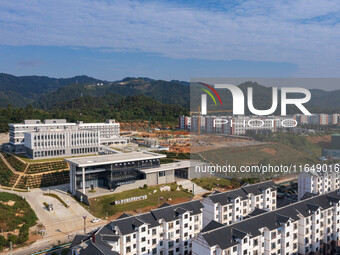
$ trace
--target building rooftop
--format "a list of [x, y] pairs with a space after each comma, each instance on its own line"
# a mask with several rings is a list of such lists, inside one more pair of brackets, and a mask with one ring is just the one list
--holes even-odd
[[109, 164], [127, 162], [145, 160], [164, 158], [167, 156], [163, 154], [154, 153], [150, 152], [133, 152], [129, 153], [113, 154], [94, 156], [84, 157], [68, 158], [64, 160], [69, 163], [78, 167], [85, 167], [92, 166]]
[[253, 193], [251, 194], [258, 195], [262, 194], [262, 191], [270, 188], [272, 190], [276, 189], [276, 185], [273, 181], [269, 180], [271, 181], [266, 181], [264, 182], [246, 185], [234, 190], [218, 193], [213, 194], [207, 197], [211, 199], [214, 203], [218, 203], [222, 205], [226, 205], [232, 203], [232, 200], [238, 197], [239, 197], [243, 200], [248, 198], [248, 194]]
[[209, 231], [202, 233], [202, 237], [206, 240], [210, 247], [217, 245], [223, 250], [238, 244], [237, 238], [239, 238], [241, 232], [244, 236], [248, 234], [254, 237], [261, 235], [261, 230], [265, 228], [271, 231], [278, 228], [283, 224], [290, 220], [297, 221], [302, 217], [300, 216], [306, 217], [311, 216], [314, 212], [320, 208], [323, 210], [331, 208], [334, 203], [338, 203], [340, 200], [340, 194], [336, 191], [309, 198], [275, 210], [261, 214], [227, 226], [220, 226], [216, 224], [215, 228], [211, 227]]
[[187, 168], [204, 164], [204, 162], [191, 160], [180, 160], [173, 163], [170, 163], [162, 164], [158, 167], [154, 167], [140, 170], [145, 173], [149, 173], [163, 171], [172, 170], [176, 169]]
[[[180, 204], [167, 206], [152, 210], [146, 213], [132, 216], [125, 214], [121, 217], [102, 227], [94, 233], [92, 237], [89, 235], [76, 235], [70, 247], [71, 248], [78, 246], [81, 250], [80, 254], [119, 254], [111, 250], [112, 247], [107, 243], [118, 242], [120, 241], [119, 231], [124, 236], [138, 231], [137, 228], [143, 225], [148, 225], [148, 228], [151, 228], [162, 225], [162, 219], [168, 222], [179, 219], [183, 213], [189, 212], [192, 215], [196, 215], [202, 212], [203, 206], [199, 200], [195, 200]], [[90, 240], [95, 240], [94, 242]]]

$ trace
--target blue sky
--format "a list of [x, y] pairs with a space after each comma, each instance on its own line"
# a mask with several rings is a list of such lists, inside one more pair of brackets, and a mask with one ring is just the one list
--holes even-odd
[[55, 77], [67, 77], [83, 74], [106, 80], [117, 80], [129, 76], [140, 76], [169, 80], [173, 79], [188, 80], [195, 77], [339, 77], [340, 61], [339, 47], [340, 37], [340, 2], [330, 0], [321, 0], [267, 1], [262, 0], [228, 1], [219, 0], [211, 1], [176, 1], [172, 0], [164, 1], [66, 0], [53, 1], [41, 0], [22, 1], [14, 0], [1, 0], [0, 5], [0, 72], [10, 73], [16, 75], [45, 75]]

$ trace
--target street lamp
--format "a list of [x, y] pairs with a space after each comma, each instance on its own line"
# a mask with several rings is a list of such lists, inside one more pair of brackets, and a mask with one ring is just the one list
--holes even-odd
[[84, 234], [86, 234], [86, 220], [87, 216], [83, 216], [84, 222]]

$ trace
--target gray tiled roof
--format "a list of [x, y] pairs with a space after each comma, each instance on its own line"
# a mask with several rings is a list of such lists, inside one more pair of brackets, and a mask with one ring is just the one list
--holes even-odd
[[253, 211], [249, 214], [248, 215], [248, 216], [253, 217], [259, 215], [263, 213], [265, 213], [268, 211], [255, 207]]
[[164, 220], [167, 222], [175, 220], [179, 218], [179, 215], [185, 212], [190, 212], [190, 215], [195, 215], [200, 213], [203, 206], [199, 200], [189, 202], [158, 208], [147, 213], [115, 220], [109, 224], [112, 226], [116, 226], [124, 236], [125, 235], [130, 234], [135, 232], [135, 228], [143, 224], [136, 224], [141, 222], [149, 225], [149, 229], [150, 228], [160, 225], [160, 220]]
[[129, 217], [132, 215], [125, 213], [124, 213], [121, 215], [116, 219], [121, 219], [124, 218]]
[[238, 189], [230, 191], [214, 194], [210, 194], [212, 195], [208, 196], [214, 203], [218, 203], [222, 205], [226, 205], [231, 203], [231, 200], [236, 198], [239, 197], [243, 200], [248, 198], [248, 194], [251, 194], [258, 195], [262, 194], [262, 191], [269, 188], [276, 189], [276, 184], [272, 181], [268, 181], [260, 183], [247, 185], [242, 186]]
[[201, 232], [203, 232], [201, 233], [207, 232], [214, 229], [225, 226], [225, 225], [219, 222], [213, 220], [211, 221], [203, 228]]
[[314, 212], [311, 211], [317, 207], [324, 209], [332, 208], [332, 203], [340, 202], [340, 196], [336, 191], [334, 191], [329, 193], [309, 198], [310, 199], [303, 200], [270, 212], [263, 213], [257, 216], [232, 224], [228, 226], [218, 227], [202, 234], [202, 236], [211, 247], [217, 245], [224, 249], [231, 247], [237, 244], [234, 238], [236, 233], [243, 232], [255, 237], [261, 234], [259, 230], [265, 227], [271, 230], [277, 229], [282, 223], [287, 222], [289, 218], [293, 219], [295, 221], [300, 220], [299, 214], [303, 215], [304, 217], [309, 216]]

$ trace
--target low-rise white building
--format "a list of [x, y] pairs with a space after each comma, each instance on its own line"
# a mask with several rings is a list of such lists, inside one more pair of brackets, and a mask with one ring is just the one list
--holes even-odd
[[277, 199], [276, 197], [277, 193], [276, 184], [272, 181], [265, 182], [249, 185], [245, 185], [238, 189], [221, 193], [213, 194], [203, 199], [202, 202], [204, 209], [203, 225], [205, 226], [213, 220], [228, 225], [243, 219], [256, 209], [254, 208], [262, 209], [268, 211], [276, 209]]
[[331, 171], [331, 166], [327, 166], [327, 168], [319, 171], [314, 169], [315, 170], [304, 171], [298, 175], [298, 199], [300, 200], [306, 193], [319, 194], [324, 194], [324, 193], [336, 190], [340, 188], [339, 183], [340, 185], [340, 173], [335, 171]]
[[125, 144], [129, 142], [129, 139], [120, 136], [120, 128], [119, 123], [116, 123], [115, 120], [107, 120], [106, 123], [85, 123], [81, 122], [73, 123], [69, 123], [64, 119], [53, 119], [42, 122], [39, 120], [25, 120], [24, 123], [14, 124], [9, 124], [9, 132], [10, 140], [9, 145], [5, 146], [6, 151], [17, 153], [25, 153], [29, 157], [35, 159], [39, 158], [62, 157], [86, 154], [97, 154], [100, 146], [106, 146], [114, 144]]
[[198, 236], [193, 239], [193, 255], [257, 255], [261, 254], [265, 255], [280, 254], [290, 255], [291, 254], [331, 254], [332, 249], [334, 251], [339, 239], [340, 219], [340, 196], [338, 191], [334, 191], [322, 195], [311, 197], [270, 212], [265, 212], [228, 226], [215, 222], [209, 223]]
[[141, 255], [168, 255], [191, 254], [192, 250], [192, 238], [199, 234], [202, 229], [202, 205], [200, 201], [196, 200], [176, 205], [165, 204], [159, 208], [147, 213], [134, 216], [123, 214], [122, 216], [96, 231], [92, 236], [76, 236], [71, 246], [72, 255], [89, 254], [113, 254], [130, 255], [134, 254]]

